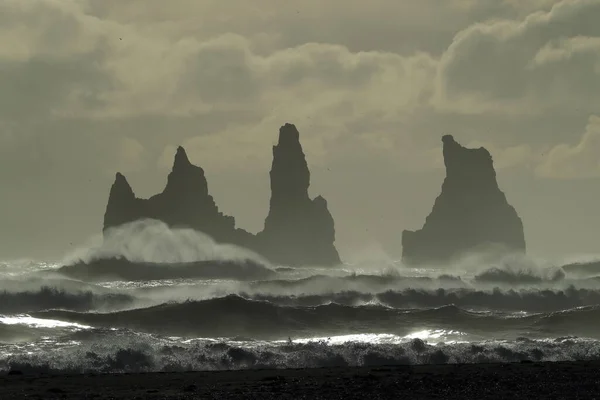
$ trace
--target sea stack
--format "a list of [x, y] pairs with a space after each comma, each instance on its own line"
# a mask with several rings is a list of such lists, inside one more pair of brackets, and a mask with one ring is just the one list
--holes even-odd
[[339, 255], [334, 245], [335, 237], [334, 221], [328, 209], [326, 200], [321, 195], [312, 200], [309, 197], [310, 174], [302, 147], [299, 140], [299, 132], [293, 124], [286, 124], [280, 128], [278, 144], [273, 147], [273, 157], [272, 168], [270, 172], [271, 194], [269, 213], [265, 221], [264, 230], [258, 234], [259, 246], [272, 262], [291, 265], [334, 265], [340, 263]]
[[143, 211], [144, 206], [143, 202], [137, 199], [132, 189], [124, 175], [117, 173], [113, 184], [110, 191], [108, 203], [104, 216], [104, 231], [111, 227], [120, 225], [131, 222], [143, 217]]
[[462, 146], [449, 134], [442, 137], [446, 177], [443, 183], [441, 193], [435, 201], [433, 208], [422, 229], [415, 231], [404, 231], [402, 237], [403, 261], [408, 264], [439, 263], [450, 262], [473, 251], [492, 251], [504, 253], [516, 252], [524, 254], [526, 247], [522, 221], [513, 207], [508, 203], [505, 194], [499, 189], [491, 155], [485, 148], [469, 149]]
[[208, 191], [208, 186], [203, 169], [190, 163], [187, 155], [183, 147], [179, 147], [176, 153], [172, 170], [168, 176], [167, 183], [163, 192], [148, 199], [138, 199], [122, 174], [118, 173], [110, 192], [108, 204], [104, 219], [104, 230], [137, 220], [146, 218], [159, 220], [171, 227], [191, 228], [212, 236], [216, 241], [244, 245], [253, 240], [252, 234], [235, 228], [235, 221], [233, 217], [225, 215], [219, 210], [213, 198]]
[[137, 198], [125, 177], [118, 172], [111, 189], [104, 219], [104, 231], [140, 219], [157, 219], [174, 228], [191, 228], [209, 235], [217, 242], [233, 244], [250, 249], [276, 264], [295, 266], [304, 265], [333, 265], [341, 262], [334, 244], [335, 238], [334, 221], [328, 210], [326, 200], [319, 196], [312, 201], [307, 194], [311, 176], [299, 140], [299, 134], [294, 125], [287, 124], [280, 129], [278, 144], [273, 147], [273, 163], [270, 175], [272, 192], [269, 212], [263, 231], [256, 235], [235, 227], [235, 219], [220, 212], [213, 198], [209, 193], [207, 181], [203, 169], [191, 163], [183, 147], [177, 149], [173, 166], [163, 192], [148, 199]]

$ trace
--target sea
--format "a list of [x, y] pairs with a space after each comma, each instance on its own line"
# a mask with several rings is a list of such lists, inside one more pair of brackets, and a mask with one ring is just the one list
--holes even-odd
[[[292, 267], [273, 265], [243, 249], [214, 243], [207, 235], [184, 229], [171, 229], [156, 221], [143, 221], [115, 231], [107, 238], [95, 237], [59, 261], [20, 260], [0, 262], [0, 370], [44, 373], [131, 372], [406, 365], [423, 364], [582, 360], [600, 360], [600, 272], [584, 268], [564, 268], [566, 260], [550, 260], [517, 254], [491, 260], [478, 254], [448, 265], [409, 267], [396, 260], [345, 263], [336, 267]], [[219, 262], [218, 269], [205, 267], [214, 261]], [[589, 255], [583, 262], [593, 263], [597, 259]]]

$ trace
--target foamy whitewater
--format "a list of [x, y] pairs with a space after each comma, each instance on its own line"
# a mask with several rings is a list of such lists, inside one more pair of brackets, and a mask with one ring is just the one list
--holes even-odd
[[[514, 256], [493, 262], [477, 256], [449, 266], [415, 269], [396, 262], [366, 262], [336, 267], [291, 268], [271, 265], [247, 250], [215, 244], [210, 238], [190, 230], [171, 230], [156, 221], [142, 221], [115, 231], [105, 241], [95, 239], [59, 263], [25, 261], [0, 263], [0, 370], [71, 372], [117, 372], [201, 370], [407, 364], [579, 360], [600, 359], [600, 278], [591, 270], [560, 268], [565, 263]], [[206, 260], [221, 261], [216, 267]]]

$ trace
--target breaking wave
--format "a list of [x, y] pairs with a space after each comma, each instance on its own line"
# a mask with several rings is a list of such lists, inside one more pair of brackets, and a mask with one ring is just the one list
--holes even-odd
[[95, 237], [86, 244], [68, 255], [63, 261], [63, 265], [82, 264], [87, 264], [97, 260], [121, 258], [136, 263], [155, 263], [160, 264], [183, 263], [191, 263], [201, 261], [243, 261], [250, 260], [257, 264], [269, 265], [265, 259], [252, 251], [235, 245], [217, 243], [209, 236], [201, 232], [185, 228], [171, 228], [159, 220], [146, 219], [133, 222], [114, 228], [108, 229], [103, 236]]
[[132, 305], [134, 301], [133, 297], [127, 294], [121, 293], [111, 293], [97, 294], [90, 291], [83, 291], [71, 293], [61, 289], [46, 286], [37, 291], [28, 291], [15, 293], [6, 291], [0, 292], [0, 313], [7, 314], [18, 313], [24, 313], [49, 309], [65, 309], [83, 312], [93, 310], [113, 310], [119, 308], [124, 308]]
[[244, 368], [299, 368], [329, 366], [483, 362], [585, 360], [600, 359], [600, 274], [596, 260], [566, 264], [517, 256], [495, 259], [471, 258], [452, 265], [412, 268], [393, 261], [326, 267], [294, 268], [271, 265], [251, 252], [234, 246], [218, 245], [207, 236], [190, 230], [172, 229], [157, 221], [141, 221], [107, 232], [105, 240], [99, 238], [66, 257], [60, 265], [33, 262], [0, 263], [0, 370], [16, 369], [35, 372], [98, 372], [171, 371]]
[[0, 358], [0, 370], [18, 370], [29, 373], [133, 372], [248, 369], [267, 368], [301, 368], [404, 365], [438, 363], [477, 363], [534, 361], [585, 360], [600, 360], [600, 343], [592, 340], [567, 337], [548, 340], [532, 340], [521, 338], [515, 341], [486, 341], [471, 343], [428, 343], [418, 338], [386, 338], [383, 342], [372, 342], [373, 338], [348, 340], [337, 343], [332, 339], [324, 340], [277, 342], [253, 342], [214, 340], [200, 340], [181, 342], [174, 339], [137, 335], [128, 335], [124, 332], [103, 332], [98, 334], [93, 346], [67, 339], [59, 345], [60, 351], [33, 354], [14, 348], [13, 352]]
[[267, 301], [271, 303], [289, 306], [312, 307], [329, 303], [335, 303], [350, 306], [375, 303], [395, 308], [427, 308], [440, 307], [452, 304], [462, 308], [474, 310], [494, 310], [518, 312], [549, 312], [600, 304], [600, 290], [578, 289], [572, 286], [564, 290], [553, 290], [549, 289], [537, 290], [528, 289], [518, 290], [503, 290], [496, 288], [491, 290], [457, 289], [439, 289], [435, 290], [413, 289], [408, 289], [400, 291], [387, 291], [375, 294], [352, 291], [313, 295], [289, 296], [259, 294], [246, 296], [258, 300]]
[[271, 277], [275, 274], [271, 269], [250, 260], [238, 261], [201, 261], [182, 263], [171, 263], [167, 264], [142, 262], [134, 262], [120, 258], [101, 259], [85, 263], [78, 263], [59, 268], [56, 272], [72, 278], [94, 281], [141, 281], [175, 279], [226, 279], [247, 280], [266, 279]]
[[552, 268], [548, 268], [543, 270], [526, 268], [516, 268], [509, 265], [503, 268], [499, 267], [492, 267], [476, 275], [474, 279], [479, 282], [501, 283], [515, 285], [523, 285], [547, 282], [557, 282], [563, 280], [566, 275], [562, 268], [558, 267]]
[[394, 308], [379, 304], [351, 306], [332, 303], [312, 307], [282, 306], [266, 301], [250, 300], [234, 295], [202, 301], [189, 301], [182, 303], [168, 303], [151, 307], [107, 313], [88, 313], [60, 310], [52, 310], [30, 313], [34, 317], [54, 319], [104, 328], [120, 328], [167, 335], [194, 337], [227, 337], [246, 336], [258, 339], [280, 339], [290, 336], [294, 337], [316, 335], [325, 336], [361, 333], [383, 332], [398, 335], [407, 335], [416, 327], [427, 329], [461, 330], [474, 338], [519, 336], [544, 337], [550, 332], [600, 338], [600, 319], [600, 306], [582, 307], [564, 311], [548, 313], [517, 313], [479, 312], [463, 309], [453, 305], [424, 309], [410, 309]]

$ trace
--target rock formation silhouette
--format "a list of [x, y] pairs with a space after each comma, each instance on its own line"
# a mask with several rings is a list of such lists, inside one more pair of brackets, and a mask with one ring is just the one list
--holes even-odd
[[308, 190], [310, 183], [310, 174], [302, 147], [299, 140], [299, 132], [293, 124], [286, 124], [280, 128], [278, 144], [273, 147], [273, 161], [270, 173], [271, 185], [270, 211], [265, 221], [264, 230], [258, 234], [259, 245], [274, 263], [285, 263], [289, 260], [294, 260], [294, 264], [313, 265], [323, 264], [330, 265], [340, 263], [340, 258], [334, 244], [335, 238], [334, 221], [328, 209], [326, 200], [320, 195], [313, 200], [309, 199]]
[[333, 265], [341, 262], [334, 244], [335, 238], [334, 221], [328, 210], [326, 201], [321, 197], [311, 200], [308, 195], [310, 175], [302, 148], [299, 141], [299, 133], [294, 125], [286, 124], [280, 129], [279, 142], [273, 149], [274, 158], [271, 173], [271, 185], [272, 193], [269, 212], [263, 231], [256, 235], [235, 227], [234, 217], [225, 215], [219, 210], [208, 190], [208, 185], [203, 169], [191, 164], [183, 147], [177, 149], [172, 170], [168, 177], [167, 184], [163, 192], [148, 199], [137, 198], [125, 177], [119, 172], [111, 189], [105, 214], [103, 231], [134, 221], [147, 218], [159, 220], [174, 228], [191, 228], [209, 235], [217, 242], [234, 244], [254, 251], [274, 263], [285, 265]]
[[443, 183], [441, 193], [435, 202], [433, 208], [421, 230], [413, 231], [404, 231], [402, 236], [403, 254], [403, 261], [410, 264], [448, 262], [469, 252], [480, 250], [491, 250], [503, 252], [525, 252], [526, 247], [522, 221], [515, 210], [507, 201], [505, 194], [499, 189], [491, 155], [485, 148], [471, 149], [466, 148], [457, 143], [450, 134], [442, 137], [444, 161], [446, 169], [446, 177]]
[[118, 172], [110, 192], [109, 199], [104, 219], [104, 230], [140, 219], [149, 218], [162, 221], [171, 227], [180, 227], [191, 228], [206, 233], [219, 242], [231, 243], [248, 246], [254, 239], [253, 235], [243, 230], [235, 228], [235, 221], [233, 217], [225, 215], [218, 210], [213, 198], [208, 192], [208, 186], [203, 169], [191, 164], [183, 147], [179, 147], [176, 153], [172, 170], [168, 177], [167, 184], [163, 192], [148, 199], [142, 199], [136, 198], [134, 192], [124, 176]]

